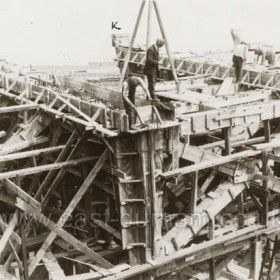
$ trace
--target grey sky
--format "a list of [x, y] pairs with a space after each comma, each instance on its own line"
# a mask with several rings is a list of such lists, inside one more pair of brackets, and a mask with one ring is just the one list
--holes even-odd
[[[114, 57], [114, 51], [111, 45], [111, 21], [117, 21], [122, 30], [116, 32], [130, 33], [132, 32], [139, 9], [142, 0], [8, 0], [0, 0], [1, 7], [0, 12], [0, 32], [1, 36], [0, 55], [14, 62], [28, 64], [62, 65], [86, 64], [90, 61], [98, 61], [109, 60]], [[198, 51], [224, 49], [233, 47], [229, 31], [231, 27], [240, 28], [249, 40], [266, 42], [280, 45], [280, 19], [279, 15], [280, 7], [280, 0], [274, 0], [158, 0], [160, 10], [172, 51], [185, 51], [189, 50]], [[139, 43], [145, 44], [147, 8], [146, 8], [137, 39]], [[159, 35], [159, 30], [153, 14], [153, 39]]]

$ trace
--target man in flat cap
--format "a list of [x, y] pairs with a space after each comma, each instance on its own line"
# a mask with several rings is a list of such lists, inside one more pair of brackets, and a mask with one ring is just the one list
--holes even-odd
[[138, 129], [135, 125], [135, 119], [136, 115], [135, 114], [137, 113], [135, 105], [135, 97], [136, 89], [139, 85], [147, 95], [147, 99], [151, 100], [151, 98], [147, 87], [144, 81], [139, 77], [135, 76], [131, 76], [126, 80], [124, 81], [122, 89], [122, 94], [124, 106], [129, 120], [129, 128], [130, 130], [134, 130]]
[[159, 64], [160, 66], [159, 57], [159, 48], [160, 48], [165, 45], [165, 43], [163, 39], [157, 39], [155, 44], [151, 46], [147, 49], [146, 60], [143, 72], [147, 77], [148, 83], [148, 88], [152, 99], [155, 99], [155, 88], [156, 80], [158, 76], [159, 72]]

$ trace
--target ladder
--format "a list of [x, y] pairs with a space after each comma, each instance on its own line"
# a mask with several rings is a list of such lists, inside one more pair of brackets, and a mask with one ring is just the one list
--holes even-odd
[[260, 273], [259, 280], [272, 280], [271, 276], [272, 268], [275, 258], [277, 252], [279, 248], [279, 246], [278, 235], [273, 239], [269, 238], [267, 239], [263, 255], [263, 259]]
[[129, 250], [129, 254], [130, 262], [132, 265], [144, 263], [146, 260], [146, 251], [150, 245], [148, 240], [149, 238], [149, 225], [147, 209], [148, 200], [147, 193], [147, 179], [148, 167], [146, 162], [148, 153], [147, 147], [144, 142], [146, 141], [141, 135], [126, 137], [116, 141], [116, 158], [117, 168], [126, 174], [126, 178], [118, 178], [120, 207], [120, 220], [122, 232], [122, 243], [123, 249]]

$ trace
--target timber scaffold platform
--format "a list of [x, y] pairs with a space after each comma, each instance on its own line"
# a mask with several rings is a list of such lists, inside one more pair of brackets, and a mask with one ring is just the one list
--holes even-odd
[[[177, 93], [168, 61], [163, 58], [164, 66], [161, 71], [162, 82], [157, 83], [156, 94], [159, 99], [172, 105], [173, 110], [166, 111], [151, 104], [137, 92], [137, 110], [144, 123], [138, 130], [129, 130], [127, 115], [123, 109], [121, 92], [116, 89], [89, 82], [81, 77], [57, 76], [54, 83], [52, 74], [33, 71], [26, 71], [20, 74], [4, 61], [0, 75], [0, 141], [1, 183], [0, 198], [1, 202], [0, 231], [0, 279], [50, 279], [54, 280], [119, 279], [278, 279], [280, 272], [279, 262], [280, 206], [280, 153], [280, 101], [278, 95], [279, 74], [277, 69], [245, 69], [242, 81], [242, 91], [234, 92], [231, 66], [193, 60], [175, 60], [176, 71], [184, 73], [180, 78], [181, 93]], [[134, 51], [127, 72], [136, 75], [141, 73], [146, 53]], [[69, 93], [81, 88], [89, 94], [94, 101], [90, 102]], [[116, 46], [117, 59], [121, 68], [127, 48]]]

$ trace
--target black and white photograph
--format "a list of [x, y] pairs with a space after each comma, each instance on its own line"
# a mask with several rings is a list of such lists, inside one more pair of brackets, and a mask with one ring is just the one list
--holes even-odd
[[280, 0], [8, 0], [0, 0], [0, 280], [267, 280], [280, 280]]

